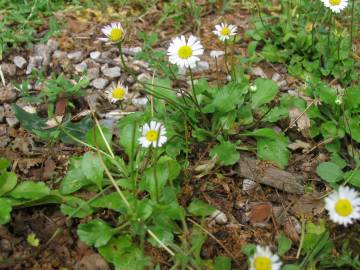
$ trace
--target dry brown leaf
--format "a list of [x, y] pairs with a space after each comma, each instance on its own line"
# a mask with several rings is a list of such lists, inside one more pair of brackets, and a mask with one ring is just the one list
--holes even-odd
[[303, 196], [296, 200], [294, 204], [290, 209], [290, 211], [296, 215], [298, 217], [302, 216], [302, 215], [310, 217], [312, 217], [321, 213], [324, 207], [324, 203], [321, 194], [320, 194], [316, 192], [315, 193], [309, 194], [304, 194]]
[[297, 126], [298, 131], [302, 133], [303, 136], [308, 137], [309, 129], [311, 127], [310, 120], [306, 113], [303, 112], [298, 109], [299, 108], [294, 107], [289, 110], [290, 123], [294, 126], [294, 125]]
[[264, 204], [258, 204], [253, 206], [251, 210], [249, 215], [249, 219], [252, 224], [259, 223], [264, 223], [268, 221], [272, 215], [272, 207], [271, 205], [267, 203], [262, 203]]

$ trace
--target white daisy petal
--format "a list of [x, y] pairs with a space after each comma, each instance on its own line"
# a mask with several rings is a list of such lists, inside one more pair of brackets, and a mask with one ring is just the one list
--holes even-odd
[[237, 27], [233, 25], [229, 25], [225, 23], [221, 23], [220, 25], [215, 25], [215, 31], [212, 32], [216, 35], [217, 35], [220, 40], [224, 42], [225, 41], [229, 39], [231, 38], [229, 37], [235, 36], [237, 33]]
[[348, 6], [349, 1], [347, 0], [322, 0], [323, 3], [325, 7], [330, 8], [331, 11], [335, 13], [339, 13]]
[[142, 128], [141, 134], [143, 135], [139, 138], [139, 144], [143, 146], [144, 147], [150, 147], [148, 146], [157, 147], [161, 147], [167, 140], [166, 134], [166, 130], [162, 123], [151, 120], [150, 123], [146, 123]]
[[255, 253], [250, 259], [250, 270], [268, 269], [275, 270], [280, 270], [282, 264], [279, 257], [275, 254], [272, 253], [269, 247], [265, 247], [257, 246], [256, 249]]
[[99, 40], [106, 41], [110, 42], [115, 43], [121, 42], [124, 36], [124, 31], [122, 26], [121, 23], [112, 23], [109, 25], [104, 26], [101, 30], [102, 32], [106, 37], [107, 38], [99, 38]]

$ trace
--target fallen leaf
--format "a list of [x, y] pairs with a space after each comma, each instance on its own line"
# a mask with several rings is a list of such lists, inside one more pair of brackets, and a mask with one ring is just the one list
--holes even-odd
[[264, 223], [268, 222], [268, 221], [272, 215], [272, 207], [271, 205], [267, 203], [262, 203], [264, 204], [258, 204], [253, 206], [251, 210], [249, 215], [249, 219], [252, 224], [260, 223]]
[[305, 111], [305, 113], [299, 110], [298, 108], [294, 107], [289, 110], [290, 123], [292, 123], [292, 125], [296, 125], [299, 132], [301, 132], [303, 136], [308, 137], [309, 129], [311, 127], [310, 120], [306, 113]]

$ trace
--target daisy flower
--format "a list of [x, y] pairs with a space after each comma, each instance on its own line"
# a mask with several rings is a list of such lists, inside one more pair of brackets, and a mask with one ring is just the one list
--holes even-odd
[[229, 39], [231, 38], [229, 37], [236, 35], [237, 31], [237, 27], [233, 25], [229, 25], [225, 23], [221, 23], [221, 24], [215, 26], [215, 31], [214, 29], [213, 33], [218, 36], [220, 40], [224, 42], [225, 41]]
[[121, 41], [122, 40], [124, 35], [124, 31], [122, 27], [121, 23], [111, 23], [111, 24], [104, 27], [101, 30], [106, 37], [107, 38], [100, 38], [100, 40], [114, 42], [112, 43], [117, 43]]
[[139, 142], [143, 147], [147, 148], [151, 146], [156, 147], [161, 147], [167, 140], [165, 127], [160, 123], [155, 121], [151, 121], [150, 123], [145, 124], [142, 128], [141, 132], [142, 136], [139, 138]]
[[335, 191], [326, 198], [325, 199], [325, 207], [329, 213], [329, 218], [334, 222], [346, 226], [353, 223], [355, 220], [360, 219], [360, 198], [357, 191], [351, 188], [344, 186], [340, 186], [338, 191]]
[[180, 36], [173, 39], [168, 49], [167, 54], [169, 58], [170, 63], [178, 65], [181, 68], [189, 68], [187, 67], [194, 68], [197, 62], [200, 60], [199, 56], [203, 55], [204, 49], [197, 37], [190, 36], [187, 42], [185, 36]]
[[119, 82], [116, 87], [113, 87], [113, 88], [106, 91], [107, 97], [108, 99], [111, 103], [115, 103], [120, 100], [124, 100], [126, 97], [128, 93], [128, 88], [121, 83]]
[[339, 13], [344, 9], [347, 7], [349, 1], [347, 0], [321, 0], [326, 7], [331, 9], [333, 13]]
[[255, 254], [250, 258], [250, 266], [249, 270], [280, 270], [282, 264], [280, 260], [278, 255], [274, 254], [271, 252], [269, 247], [264, 247], [258, 246], [257, 245]]

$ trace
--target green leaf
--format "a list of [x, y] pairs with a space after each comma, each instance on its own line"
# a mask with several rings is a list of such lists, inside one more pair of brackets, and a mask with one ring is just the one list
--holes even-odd
[[260, 138], [262, 137], [257, 138], [257, 154], [260, 159], [271, 161], [276, 164], [281, 168], [283, 168], [287, 166], [289, 158], [289, 151], [287, 147], [288, 143], [287, 138], [279, 135], [279, 139], [275, 140], [264, 138]]
[[204, 112], [211, 112], [210, 108], [213, 107], [218, 111], [222, 113], [226, 113], [231, 111], [235, 109], [237, 105], [241, 104], [243, 101], [243, 96], [246, 91], [247, 87], [248, 86], [237, 83], [231, 82], [218, 91], [216, 93], [211, 104], [210, 103], [208, 108], [205, 105]]
[[215, 270], [231, 270], [231, 259], [225, 256], [218, 256], [215, 261]]
[[77, 233], [79, 236], [80, 240], [87, 244], [87, 245], [96, 247], [97, 248], [106, 245], [110, 240], [115, 232], [112, 227], [111, 227], [106, 223], [100, 219], [95, 219], [85, 224], [81, 224], [78, 226]]
[[278, 255], [281, 256], [285, 255], [290, 249], [292, 245], [292, 241], [288, 238], [282, 233], [281, 233], [277, 240], [278, 242]]
[[281, 269], [284, 270], [301, 270], [301, 267], [297, 265], [292, 264], [288, 264], [286, 265]]
[[91, 206], [97, 208], [102, 208], [111, 209], [120, 212], [124, 212], [126, 209], [127, 208], [125, 204], [118, 193], [117, 192], [113, 192], [113, 193], [103, 196], [100, 197], [91, 202]]
[[212, 206], [200, 200], [193, 200], [190, 204], [187, 209], [189, 212], [191, 214], [195, 216], [199, 216], [203, 217], [211, 215], [216, 209]]
[[17, 182], [17, 177], [15, 173], [13, 172], [3, 172], [0, 176], [0, 196], [1, 196], [9, 192], [16, 186]]
[[132, 246], [133, 246], [131, 236], [129, 235], [122, 235], [124, 236], [119, 236], [115, 238], [113, 238], [105, 245], [98, 248], [99, 253], [105, 258], [108, 262], [115, 263], [116, 259], [122, 255], [130, 250], [131, 250]]
[[33, 200], [41, 198], [46, 196], [50, 194], [50, 188], [47, 186], [42, 182], [26, 181], [22, 182], [18, 185], [15, 188], [9, 195], [17, 199], [29, 199]]
[[91, 214], [92, 214], [93, 210], [89, 205], [89, 203], [79, 198], [72, 196], [70, 196], [70, 197], [66, 199], [66, 203], [61, 204], [60, 208], [62, 213], [71, 217], [83, 218]]
[[[151, 228], [152, 232], [156, 235], [159, 240], [166, 245], [172, 244], [174, 239], [174, 236], [171, 230], [171, 229], [160, 226], [156, 226]], [[159, 243], [159, 242], [154, 239], [155, 238], [149, 236], [148, 242], [149, 241], [154, 247], [158, 247], [158, 248], [162, 247]]]
[[261, 78], [257, 78], [255, 82], [255, 86], [257, 87], [257, 91], [251, 96], [251, 105], [252, 109], [254, 109], [258, 108], [262, 105], [267, 103], [273, 100], [276, 96], [279, 90], [277, 85], [274, 81], [266, 79]]
[[324, 180], [330, 183], [334, 183], [338, 182], [344, 178], [344, 174], [341, 169], [338, 165], [332, 162], [324, 162], [320, 164], [319, 164], [316, 170], [317, 174]]
[[130, 123], [126, 125], [119, 128], [120, 138], [119, 143], [120, 141], [120, 145], [124, 148], [125, 152], [129, 157], [133, 154], [135, 154], [131, 152], [133, 151], [134, 153], [138, 144], [138, 139], [140, 134], [138, 125], [135, 121], [134, 123]]
[[216, 156], [218, 157], [218, 161], [220, 165], [228, 166], [231, 165], [235, 164], [240, 159], [240, 155], [238, 151], [236, 150], [236, 146], [230, 142], [228, 141], [224, 141], [226, 142], [221, 142], [220, 144], [213, 147], [210, 152], [210, 157], [213, 158]]
[[90, 181], [97, 185], [97, 186], [100, 190], [102, 189], [103, 175], [104, 167], [100, 164], [102, 164], [100, 157], [95, 153], [91, 152], [88, 152], [84, 154], [84, 155], [81, 162], [81, 168], [86, 178]]
[[7, 170], [9, 168], [11, 164], [10, 160], [6, 159], [7, 158], [0, 157], [0, 172]]
[[[107, 153], [109, 152], [105, 142], [102, 136], [98, 127], [99, 126], [95, 126], [89, 130], [86, 134], [86, 142], [91, 145], [95, 147], [97, 147]], [[112, 145], [112, 135], [109, 129], [104, 127], [101, 127], [103, 133], [106, 140], [106, 141], [111, 148]]]
[[12, 210], [12, 208], [9, 202], [6, 200], [2, 198], [0, 198], [0, 224], [5, 224], [9, 222], [11, 217], [10, 214]]
[[254, 244], [247, 244], [242, 247], [242, 251], [248, 258], [252, 256], [255, 253], [256, 249], [256, 245]]
[[353, 171], [349, 171], [344, 174], [344, 179], [350, 179], [349, 182], [352, 185], [356, 187], [359, 187], [360, 189], [360, 171], [358, 170], [351, 170]]

